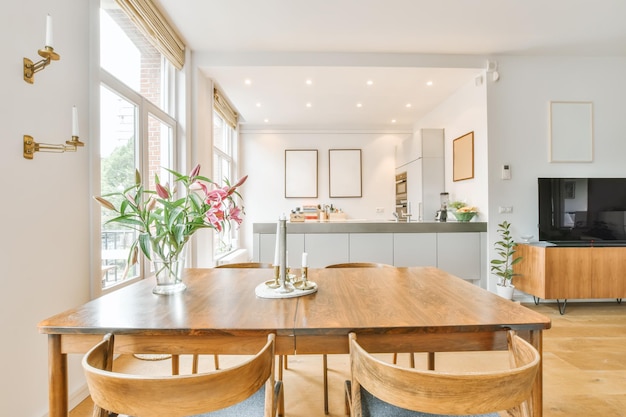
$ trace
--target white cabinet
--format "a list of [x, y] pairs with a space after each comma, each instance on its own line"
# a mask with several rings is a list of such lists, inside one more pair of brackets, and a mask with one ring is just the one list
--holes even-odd
[[466, 280], [481, 280], [481, 234], [477, 232], [475, 233], [439, 233], [437, 241], [437, 256], [438, 258], [437, 267], [451, 274]]
[[351, 233], [349, 240], [349, 256], [350, 262], [367, 262], [382, 263], [391, 265], [394, 263], [393, 242], [393, 233]]
[[433, 221], [436, 211], [440, 209], [440, 193], [445, 191], [444, 172], [444, 129], [422, 129], [411, 138], [404, 141], [396, 150], [396, 173], [407, 172], [407, 197], [411, 207], [414, 220]]
[[[302, 255], [304, 251], [304, 234], [287, 234], [287, 256], [288, 254], [287, 265], [298, 269], [301, 265]], [[273, 264], [275, 255], [276, 234], [259, 234], [259, 245], [258, 262]], [[256, 252], [254, 258], [257, 262]]]
[[394, 265], [397, 267], [410, 267], [433, 266], [437, 266], [437, 233], [396, 233], [393, 237]]
[[309, 266], [313, 268], [321, 268], [330, 264], [350, 262], [349, 253], [349, 234], [345, 233], [313, 233], [305, 235], [305, 243], [304, 247], [308, 255]]

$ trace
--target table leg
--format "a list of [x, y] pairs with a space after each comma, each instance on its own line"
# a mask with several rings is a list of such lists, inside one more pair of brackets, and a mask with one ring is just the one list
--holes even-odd
[[69, 412], [68, 407], [68, 386], [67, 363], [67, 354], [63, 354], [61, 350], [61, 335], [50, 334], [48, 337], [48, 360], [49, 366], [48, 370], [49, 398], [49, 417], [67, 417]]
[[541, 359], [533, 388], [531, 401], [531, 405], [533, 409], [533, 417], [542, 417], [543, 405], [543, 385], [542, 381], [543, 373], [543, 362], [542, 339], [543, 334], [541, 330], [531, 330], [528, 334], [528, 342], [532, 344], [538, 351]]

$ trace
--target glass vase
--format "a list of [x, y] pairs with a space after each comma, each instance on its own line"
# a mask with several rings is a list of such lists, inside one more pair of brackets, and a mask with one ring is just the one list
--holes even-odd
[[157, 284], [153, 289], [153, 294], [168, 295], [178, 293], [183, 291], [187, 288], [183, 281], [183, 275], [185, 263], [185, 249], [173, 256], [168, 255], [165, 259], [161, 257], [155, 252], [153, 250], [152, 259], [153, 271], [155, 275]]

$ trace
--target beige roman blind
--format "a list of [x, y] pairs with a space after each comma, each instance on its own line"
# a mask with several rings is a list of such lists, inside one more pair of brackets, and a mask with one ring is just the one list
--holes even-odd
[[167, 21], [151, 0], [116, 0], [122, 9], [159, 51], [162, 54], [179, 70], [184, 66], [185, 60], [185, 45], [173, 28]]
[[238, 121], [238, 116], [237, 112], [233, 109], [223, 95], [219, 91], [218, 89], [214, 88], [214, 108], [223, 119], [234, 129], [236, 129]]

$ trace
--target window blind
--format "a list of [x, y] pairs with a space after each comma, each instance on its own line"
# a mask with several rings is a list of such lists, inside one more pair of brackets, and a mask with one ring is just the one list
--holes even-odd
[[219, 91], [214, 87], [214, 108], [218, 113], [233, 129], [237, 128], [238, 119], [238, 115]]
[[162, 54], [179, 70], [184, 66], [185, 60], [185, 45], [174, 29], [168, 22], [151, 0], [116, 0], [120, 7], [159, 51]]

